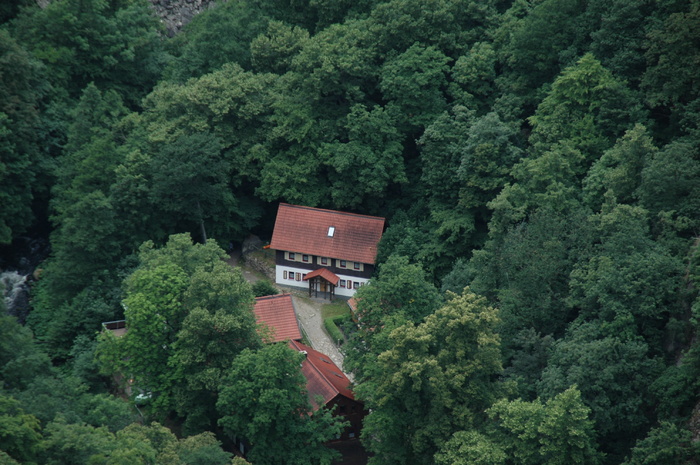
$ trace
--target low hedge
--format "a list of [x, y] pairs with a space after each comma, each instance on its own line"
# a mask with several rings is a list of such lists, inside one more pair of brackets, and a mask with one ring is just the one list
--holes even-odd
[[341, 345], [346, 340], [342, 332], [338, 327], [338, 323], [344, 320], [348, 316], [344, 315], [337, 315], [339, 316], [324, 318], [324, 325], [326, 330], [331, 338], [337, 345]]

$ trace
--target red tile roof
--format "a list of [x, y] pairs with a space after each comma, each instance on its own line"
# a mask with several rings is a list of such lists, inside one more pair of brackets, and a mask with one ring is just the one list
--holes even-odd
[[[282, 203], [279, 207], [270, 247], [274, 249], [371, 264], [375, 263], [377, 247], [383, 233], [385, 218], [361, 215]], [[335, 227], [331, 238], [329, 235], [329, 227]]]
[[306, 281], [314, 277], [319, 276], [334, 285], [337, 286], [340, 279], [338, 276], [326, 268], [320, 268], [307, 274], [303, 279]]
[[302, 371], [307, 381], [306, 387], [312, 404], [317, 408], [316, 401], [317, 396], [321, 396], [326, 404], [340, 394], [350, 399], [354, 400], [354, 395], [350, 388], [351, 382], [345, 375], [332, 361], [328, 356], [317, 351], [297, 341], [289, 341], [289, 347], [300, 352], [306, 352], [306, 358], [302, 363]]
[[281, 294], [277, 295], [261, 297], [256, 298], [254, 311], [257, 321], [267, 326], [272, 332], [272, 342], [276, 342], [301, 339], [301, 336], [293, 303], [292, 298], [290, 294]]

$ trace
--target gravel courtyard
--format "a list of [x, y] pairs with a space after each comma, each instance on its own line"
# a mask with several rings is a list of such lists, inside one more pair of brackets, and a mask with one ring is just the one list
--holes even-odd
[[[338, 367], [343, 368], [343, 356], [326, 332], [324, 328], [321, 312], [321, 307], [329, 301], [313, 298], [309, 298], [306, 291], [286, 286], [275, 285], [280, 291], [291, 294], [299, 323], [311, 347], [329, 356]], [[240, 267], [245, 278], [248, 282], [253, 283], [261, 279], [259, 273], [246, 267], [240, 260], [240, 251], [235, 251], [227, 262], [232, 266]], [[345, 373], [352, 382], [353, 378], [351, 374]]]

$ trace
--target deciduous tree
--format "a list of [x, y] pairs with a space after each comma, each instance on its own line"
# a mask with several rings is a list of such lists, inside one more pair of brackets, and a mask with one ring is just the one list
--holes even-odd
[[342, 424], [327, 410], [320, 408], [314, 412], [305, 391], [305, 379], [299, 367], [304, 356], [282, 344], [265, 345], [257, 351], [245, 350], [234, 360], [223, 381], [217, 407], [220, 414], [219, 424], [229, 437], [243, 439], [251, 444], [249, 456], [253, 463], [264, 465], [282, 464], [289, 465], [329, 465], [336, 454], [323, 444], [341, 432]]

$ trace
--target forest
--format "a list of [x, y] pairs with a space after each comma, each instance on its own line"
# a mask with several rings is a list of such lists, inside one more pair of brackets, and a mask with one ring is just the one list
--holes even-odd
[[[263, 344], [251, 312], [254, 294], [239, 270], [224, 263], [227, 246], [253, 234], [269, 240], [279, 201], [388, 218], [372, 282], [357, 292], [361, 324], [343, 348], [358, 398], [370, 409], [360, 437], [373, 465], [697, 465], [700, 455], [700, 0], [228, 0], [203, 11], [171, 38], [146, 0], [19, 0], [0, 4], [0, 244], [10, 247], [27, 234], [48, 233], [51, 253], [34, 274], [26, 323], [0, 310], [0, 464], [215, 464], [306, 465], [331, 464], [336, 455], [323, 445], [343, 427], [327, 410], [312, 414], [298, 374], [299, 355], [281, 346]], [[113, 395], [118, 373], [134, 374], [147, 405]], [[125, 319], [132, 323], [127, 338], [101, 332], [101, 322]], [[234, 457], [228, 444], [241, 437], [253, 445], [246, 459]]]

